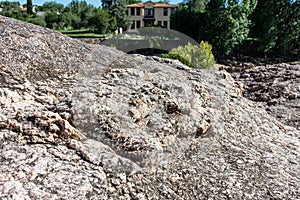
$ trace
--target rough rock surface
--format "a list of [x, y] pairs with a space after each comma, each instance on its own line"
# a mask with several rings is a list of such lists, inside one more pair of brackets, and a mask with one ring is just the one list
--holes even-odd
[[250, 101], [242, 96], [241, 86], [225, 71], [192, 70], [176, 62], [153, 57], [148, 58], [136, 55], [128, 55], [105, 46], [88, 46], [80, 42], [43, 28], [0, 16], [0, 80], [0, 199], [178, 199], [300, 199], [300, 166], [300, 135], [297, 129], [284, 125], [266, 112], [263, 104]]
[[266, 109], [270, 114], [274, 116], [280, 121], [291, 126], [295, 127], [300, 131], [300, 65], [284, 64], [277, 64], [271, 65], [257, 67], [245, 70], [240, 73], [234, 73], [233, 75], [236, 80], [242, 82], [244, 86], [243, 95], [248, 98], [254, 101], [263, 102], [266, 104]]

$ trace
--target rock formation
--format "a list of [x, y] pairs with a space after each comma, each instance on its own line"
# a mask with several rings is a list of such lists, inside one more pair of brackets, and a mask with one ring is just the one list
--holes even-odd
[[264, 103], [268, 112], [269, 113], [274, 116], [280, 121], [284, 123], [294, 127], [300, 130], [300, 65], [292, 64], [277, 64], [271, 65], [257, 67], [245, 70], [240, 73], [234, 73], [234, 78], [238, 81], [242, 82], [244, 91], [243, 95], [251, 100]]
[[226, 71], [211, 71], [190, 69], [175, 61], [137, 55], [127, 55], [109, 47], [89, 45], [43, 28], [0, 16], [0, 147], [0, 199], [7, 199], [209, 199], [296, 199], [300, 197], [299, 130], [281, 123], [267, 113], [263, 104], [250, 101], [242, 96], [242, 87]]

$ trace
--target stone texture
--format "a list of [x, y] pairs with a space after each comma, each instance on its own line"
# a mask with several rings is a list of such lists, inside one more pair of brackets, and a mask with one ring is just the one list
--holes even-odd
[[239, 73], [234, 73], [235, 80], [242, 82], [244, 86], [243, 89], [244, 90], [243, 95], [248, 98], [255, 101], [262, 102], [266, 103], [266, 109], [270, 114], [274, 116], [280, 121], [284, 123], [294, 127], [300, 130], [300, 121], [299, 123], [300, 115], [300, 65], [294, 64], [289, 64], [281, 63], [283, 64], [270, 65], [252, 68], [246, 70]]
[[242, 96], [243, 88], [241, 83], [235, 81], [229, 73], [222, 71], [193, 70], [175, 61], [137, 55], [127, 55], [112, 48], [101, 46], [90, 46], [46, 29], [0, 16], [0, 147], [0, 199], [229, 199], [299, 199], [300, 195], [299, 183], [300, 137], [299, 130], [282, 123], [266, 112], [265, 103], [251, 101]]

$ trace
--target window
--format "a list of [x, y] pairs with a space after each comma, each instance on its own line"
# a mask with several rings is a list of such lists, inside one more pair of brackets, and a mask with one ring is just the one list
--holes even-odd
[[135, 14], [135, 8], [131, 8], [131, 15], [134, 16]]
[[137, 8], [136, 13], [137, 16], [140, 16], [141, 14], [141, 8]]
[[136, 22], [136, 28], [140, 28], [141, 26], [141, 21], [139, 20], [137, 21]]
[[163, 16], [168, 16], [168, 8], [163, 8]]
[[175, 8], [171, 8], [171, 13], [172, 15], [175, 11]]
[[158, 21], [158, 25], [161, 26], [162, 26], [162, 21]]
[[154, 18], [154, 9], [146, 9], [144, 10], [145, 14], [145, 18]]
[[135, 21], [133, 19], [131, 29], [135, 29]]
[[163, 26], [166, 28], [168, 28], [168, 21], [163, 21]]

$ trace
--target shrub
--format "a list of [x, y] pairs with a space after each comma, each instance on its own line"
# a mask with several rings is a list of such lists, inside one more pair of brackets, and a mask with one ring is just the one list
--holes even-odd
[[168, 54], [162, 54], [163, 59], [164, 58], [168, 58], [176, 60], [178, 60], [182, 63], [192, 68], [194, 68], [194, 65], [189, 62], [188, 60], [181, 56], [177, 54], [170, 53]]
[[206, 42], [201, 41], [200, 45], [193, 45], [189, 43], [185, 46], [180, 46], [171, 50], [168, 54], [163, 54], [162, 57], [167, 58], [175, 59], [190, 67], [195, 68], [199, 68], [212, 69], [212, 68], [215, 63], [214, 57], [212, 53], [212, 46]]
[[36, 25], [37, 25], [41, 26], [46, 27], [46, 23], [43, 17], [37, 17], [39, 16], [31, 18], [26, 19], [27, 22], [32, 23]]

